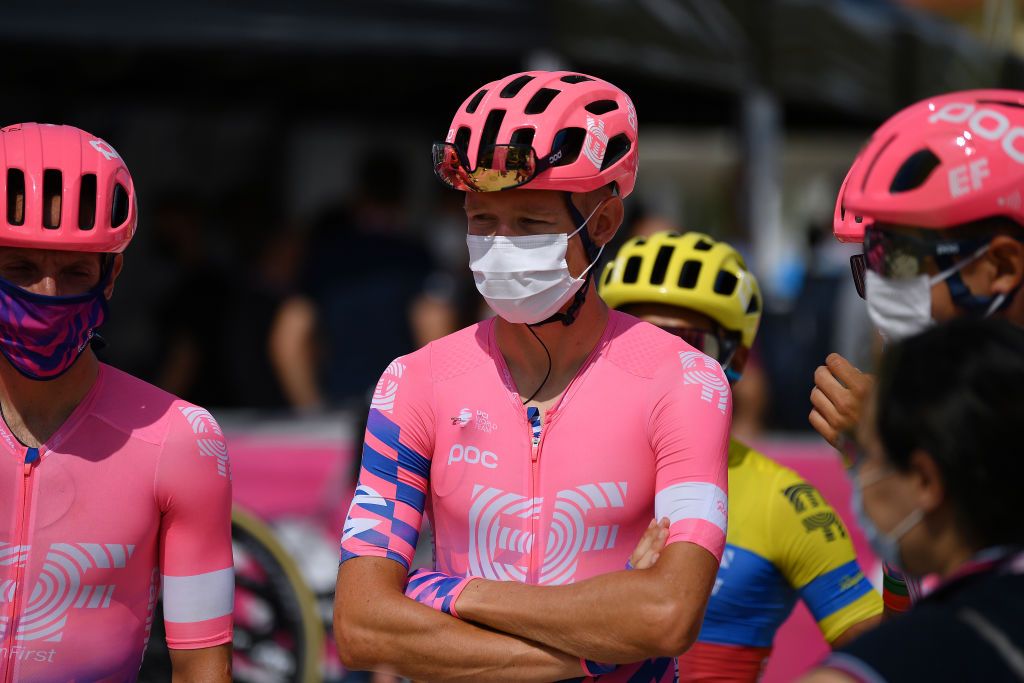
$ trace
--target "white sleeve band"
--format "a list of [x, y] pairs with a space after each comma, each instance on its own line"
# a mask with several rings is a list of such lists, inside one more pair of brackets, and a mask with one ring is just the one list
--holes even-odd
[[163, 604], [165, 621], [175, 623], [196, 623], [232, 614], [234, 603], [234, 571], [232, 567], [207, 573], [190, 576], [163, 576]]
[[711, 483], [697, 482], [687, 482], [672, 485], [658, 492], [655, 498], [655, 510], [657, 519], [667, 517], [672, 524], [689, 519], [697, 519], [707, 521], [721, 529], [724, 534], [727, 528], [727, 495], [721, 488]]

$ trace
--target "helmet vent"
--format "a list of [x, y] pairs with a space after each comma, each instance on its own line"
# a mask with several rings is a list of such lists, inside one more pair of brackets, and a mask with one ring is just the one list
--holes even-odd
[[81, 179], [78, 222], [80, 230], [89, 230], [93, 228], [95, 224], [97, 185], [97, 176], [94, 174], [86, 174]]
[[757, 313], [761, 310], [760, 300], [757, 295], [752, 295], [746, 310], [746, 314], [752, 314]]
[[611, 280], [615, 268], [607, 268], [603, 278], [603, 286], [607, 286]]
[[527, 83], [528, 83], [535, 78], [529, 75], [524, 75], [515, 79], [506, 85], [500, 93], [499, 97], [507, 99], [515, 97]]
[[696, 286], [702, 266], [700, 261], [689, 260], [684, 263], [679, 276], [678, 285], [681, 288], [692, 289]]
[[570, 75], [561, 76], [560, 80], [563, 82], [573, 84], [593, 80], [592, 78], [579, 74], [570, 74]]
[[714, 292], [725, 296], [730, 296], [735, 290], [738, 283], [738, 278], [733, 274], [723, 270], [717, 274], [713, 289]]
[[696, 251], [710, 251], [713, 245], [706, 240], [701, 239], [696, 242], [693, 248]]
[[536, 131], [534, 128], [521, 128], [513, 132], [510, 143], [527, 146], [532, 145]]
[[25, 220], [25, 180], [23, 170], [10, 168], [7, 174], [7, 221], [10, 225], [19, 226], [23, 225]]
[[462, 153], [467, 153], [471, 136], [471, 129], [466, 126], [459, 127], [459, 129], [454, 139], [454, 144], [457, 149], [461, 150]]
[[125, 188], [119, 182], [114, 186], [111, 216], [111, 222], [110, 224], [112, 228], [117, 228], [127, 220], [129, 212], [129, 203], [128, 194]]
[[594, 115], [601, 115], [618, 109], [618, 104], [613, 100], [604, 99], [592, 102], [585, 107], [585, 110]]
[[627, 261], [623, 274], [622, 280], [624, 284], [635, 284], [638, 280], [639, 273], [642, 262], [642, 258], [639, 256], [632, 256]]
[[612, 137], [609, 141], [606, 150], [605, 156], [602, 163], [602, 171], [608, 168], [627, 154], [631, 147], [631, 143], [627, 135], [621, 133]]
[[534, 95], [525, 107], [524, 113], [528, 115], [542, 114], [561, 91], [547, 88], [542, 88]]
[[900, 167], [896, 173], [890, 186], [889, 191], [894, 194], [909, 191], [920, 187], [941, 163], [938, 157], [928, 149], [922, 149], [910, 156]]
[[471, 114], [475, 113], [480, 103], [487, 92], [487, 89], [481, 90], [471, 99], [466, 108], [466, 113]]
[[478, 156], [491, 146], [495, 144], [501, 125], [506, 113], [506, 110], [494, 109], [488, 113], [481, 135]]
[[61, 218], [63, 184], [61, 170], [45, 169], [43, 176], [43, 201], [42, 222], [44, 227], [50, 229], [60, 228]]
[[649, 282], [653, 285], [660, 285], [664, 283], [667, 270], [669, 263], [674, 252], [674, 247], [666, 245], [659, 248], [652, 270]]
[[583, 142], [586, 136], [586, 129], [575, 127], [563, 129], [556, 134], [551, 152], [553, 153], [559, 149], [563, 149], [563, 157], [553, 166], [561, 166], [571, 164], [577, 160], [582, 149]]

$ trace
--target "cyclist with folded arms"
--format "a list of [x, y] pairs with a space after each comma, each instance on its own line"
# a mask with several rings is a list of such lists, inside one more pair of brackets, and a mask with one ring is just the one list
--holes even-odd
[[[727, 520], [726, 463], [731, 408], [729, 386], [718, 364], [676, 337], [622, 313], [609, 311], [590, 282], [594, 263], [623, 220], [623, 199], [633, 191], [637, 167], [636, 111], [624, 91], [600, 79], [572, 72], [534, 72], [511, 75], [480, 88], [459, 109], [444, 142], [434, 144], [435, 173], [450, 187], [465, 192], [470, 264], [478, 289], [498, 316], [449, 336], [392, 362], [376, 387], [368, 420], [359, 482], [344, 528], [335, 610], [339, 651], [349, 668], [392, 668], [415, 679], [549, 681], [603, 674], [607, 681], [672, 681], [674, 659], [695, 641], [724, 547]], [[429, 515], [434, 534], [435, 567], [406, 577], [424, 513]], [[648, 529], [667, 544], [639, 569], [626, 570], [623, 563]], [[654, 518], [667, 520], [664, 531], [650, 524]]]
[[230, 527], [231, 487], [227, 451], [221, 431], [208, 412], [98, 361], [92, 348], [137, 224], [137, 203], [131, 175], [118, 153], [104, 141], [74, 127], [28, 123], [0, 128], [0, 452], [0, 682], [135, 681], [161, 589], [175, 682], [229, 682], [234, 587]]
[[[852, 544], [840, 518], [817, 490], [793, 472], [733, 438], [729, 450], [729, 522], [725, 554], [697, 643], [678, 660], [679, 681], [756, 681], [770, 656], [775, 635], [799, 598], [805, 602], [830, 646], [840, 646], [877, 624], [882, 609], [881, 598], [861, 572]], [[697, 232], [682, 234], [664, 232], [626, 242], [599, 281], [602, 298], [614, 309], [629, 313], [676, 335], [718, 360], [733, 385], [740, 380], [762, 315], [762, 298], [756, 278], [746, 267], [742, 256], [729, 245]]]
[[[1024, 198], [1024, 92], [1009, 90], [973, 90], [935, 96], [902, 110], [879, 128], [856, 158], [839, 193], [833, 230], [840, 241], [864, 244], [863, 253], [852, 258], [854, 280], [873, 321], [886, 341], [896, 341], [957, 317], [1000, 317], [1024, 326]], [[844, 453], [848, 465], [854, 459], [855, 431], [875, 380], [835, 353], [815, 373], [810, 424], [831, 444]], [[915, 581], [907, 583], [901, 572], [886, 567], [885, 588], [886, 612], [904, 612], [918, 592]]]

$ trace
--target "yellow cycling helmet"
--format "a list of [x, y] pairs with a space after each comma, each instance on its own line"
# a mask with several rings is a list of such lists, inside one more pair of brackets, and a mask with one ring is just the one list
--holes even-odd
[[747, 268], [741, 255], [730, 245], [698, 232], [679, 233], [661, 232], [649, 236], [633, 238], [623, 245], [613, 261], [607, 264], [600, 280], [600, 294], [609, 306], [616, 309], [632, 304], [664, 304], [686, 308], [708, 316], [726, 330], [739, 334], [741, 346], [749, 350], [754, 342], [762, 313], [762, 298], [757, 280]]

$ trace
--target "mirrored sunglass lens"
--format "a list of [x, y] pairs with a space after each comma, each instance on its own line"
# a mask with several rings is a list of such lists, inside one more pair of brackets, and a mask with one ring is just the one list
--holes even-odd
[[433, 149], [433, 159], [435, 174], [444, 182], [451, 187], [461, 190], [469, 189], [466, 183], [467, 172], [462, 162], [461, 157], [454, 145], [446, 144], [434, 144]]
[[861, 298], [865, 298], [865, 276], [866, 264], [864, 254], [852, 255], [850, 260], [853, 279], [857, 293]]
[[910, 240], [902, 240], [879, 230], [870, 230], [865, 234], [864, 249], [864, 255], [867, 268], [884, 277], [896, 279], [903, 279], [917, 277], [923, 270], [920, 251]]
[[496, 171], [507, 172], [517, 171], [531, 174], [536, 167], [536, 157], [532, 148], [519, 145], [494, 145], [481, 154], [477, 164], [477, 169], [485, 168]]

